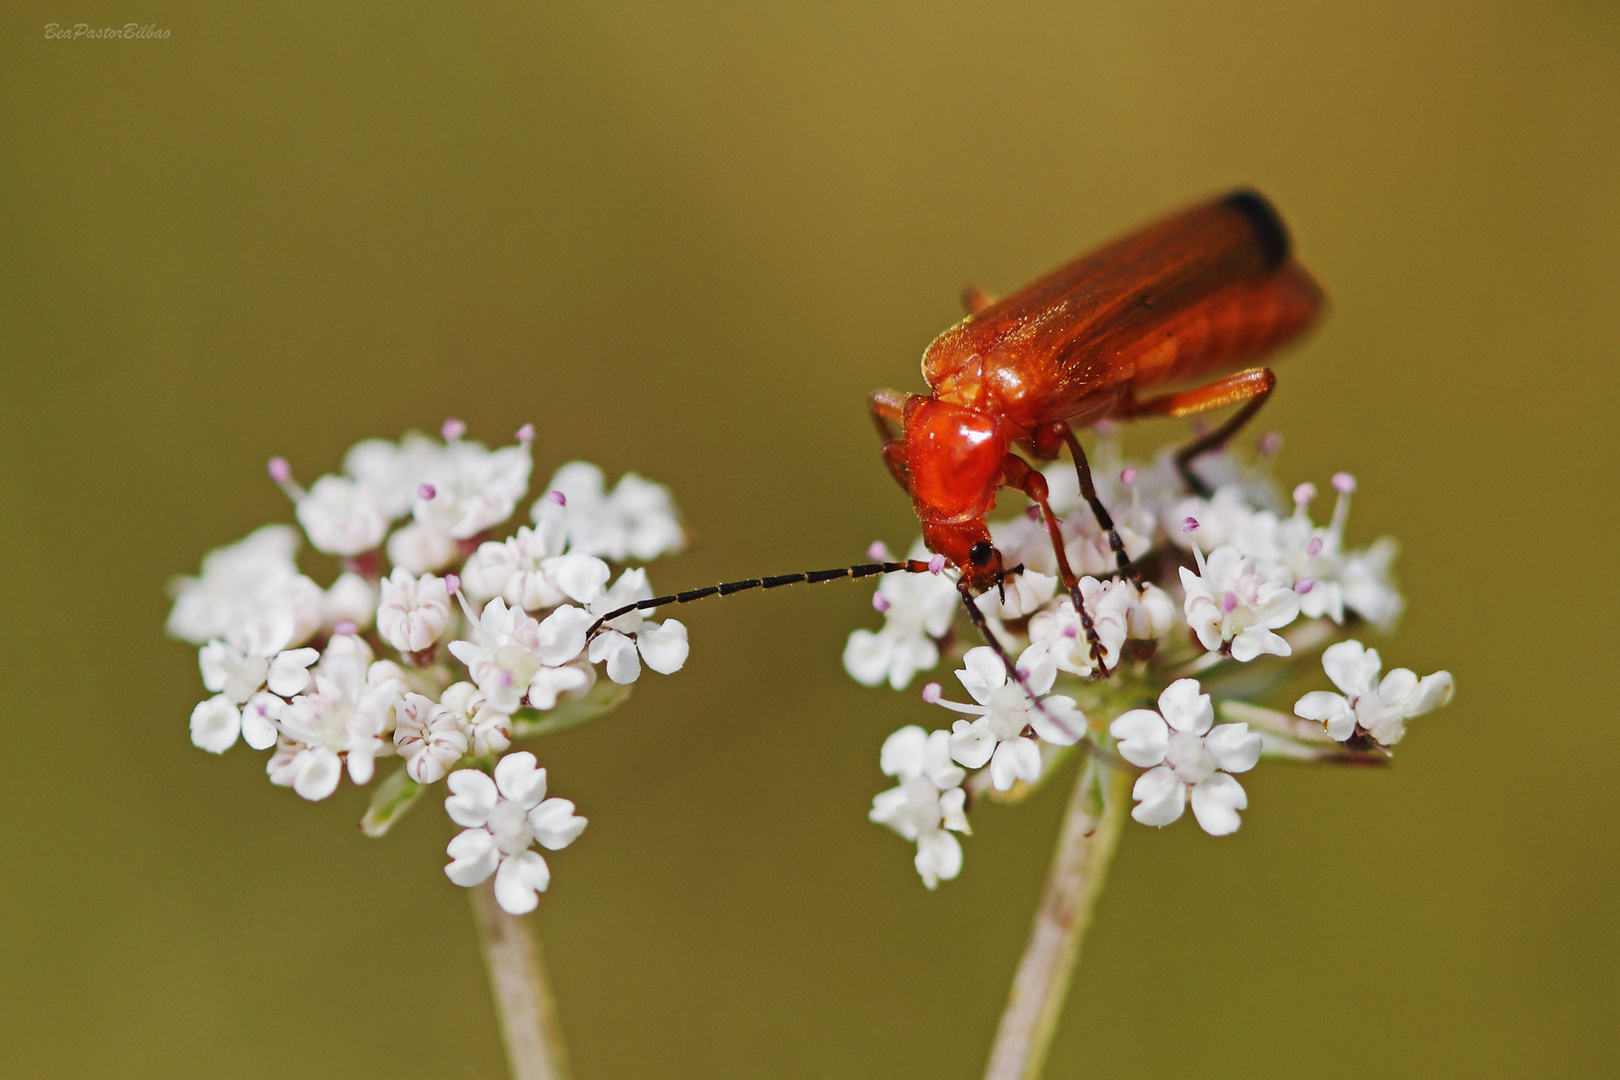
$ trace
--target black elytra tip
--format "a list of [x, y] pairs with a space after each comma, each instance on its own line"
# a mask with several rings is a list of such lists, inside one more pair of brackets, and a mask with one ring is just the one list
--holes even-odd
[[1252, 189], [1239, 189], [1224, 197], [1223, 202], [1244, 216], [1252, 228], [1268, 269], [1276, 269], [1288, 259], [1291, 251], [1291, 242], [1287, 228], [1268, 199]]

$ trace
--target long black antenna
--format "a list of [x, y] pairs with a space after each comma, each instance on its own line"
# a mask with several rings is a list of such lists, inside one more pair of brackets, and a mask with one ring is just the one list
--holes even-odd
[[[847, 567], [738, 580], [637, 601], [617, 608], [598, 618], [587, 631], [587, 637], [592, 637], [608, 622], [635, 611], [686, 603], [717, 595], [724, 596], [757, 588], [768, 589], [801, 583], [816, 583], [834, 580], [863, 578], [893, 572], [938, 573], [938, 561], [912, 560], [855, 564]], [[1048, 712], [1003, 644], [995, 635], [969, 589], [959, 581], [957, 588], [971, 622], [1002, 662], [1008, 675], [1024, 692], [1041, 715], [1072, 736], [1096, 756], [1111, 757], [1090, 743], [1087, 731], [1077, 732]], [[1024, 570], [1021, 564], [1002, 575], [1003, 579]], [[1076, 589], [1077, 610], [1085, 611]], [[1094, 634], [1087, 617], [1088, 630]]]
[[596, 620], [587, 631], [587, 637], [594, 636], [604, 624], [637, 610], [645, 610], [672, 604], [683, 604], [715, 595], [724, 596], [757, 588], [770, 589], [798, 583], [815, 583], [848, 578], [861, 578], [894, 572], [926, 573], [935, 571], [934, 564], [919, 559], [897, 562], [888, 561], [858, 564], [847, 567], [739, 580], [638, 601], [611, 611]]

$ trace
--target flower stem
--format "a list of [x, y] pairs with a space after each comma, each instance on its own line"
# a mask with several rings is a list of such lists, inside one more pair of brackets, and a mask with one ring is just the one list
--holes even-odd
[[507, 913], [495, 900], [492, 879], [469, 891], [512, 1080], [569, 1080], [570, 1072], [553, 996], [544, 967], [540, 945], [521, 918]]
[[1039, 1080], [1080, 952], [1080, 945], [1118, 840], [1129, 802], [1130, 774], [1088, 756], [1066, 810], [1045, 889], [999, 1025], [985, 1080]]

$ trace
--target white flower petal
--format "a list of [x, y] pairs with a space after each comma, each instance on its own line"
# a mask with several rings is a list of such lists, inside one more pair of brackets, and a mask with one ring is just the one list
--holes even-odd
[[1079, 710], [1072, 698], [1061, 695], [1053, 695], [1042, 699], [1040, 709], [1031, 709], [1028, 713], [1030, 724], [1041, 739], [1055, 745], [1066, 746], [1076, 743], [1087, 731], [1088, 721], [1084, 713]]
[[1122, 714], [1110, 724], [1110, 734], [1116, 739], [1118, 752], [1126, 761], [1143, 768], [1151, 768], [1163, 762], [1168, 746], [1170, 728], [1156, 711], [1145, 709], [1135, 709]]
[[909, 725], [894, 732], [885, 740], [880, 751], [880, 769], [884, 775], [904, 778], [922, 775], [929, 734], [921, 726]]
[[592, 602], [604, 597], [607, 583], [611, 576], [611, 570], [607, 563], [591, 555], [579, 554], [569, 554], [546, 559], [542, 564], [542, 569], [550, 580], [566, 595], [581, 605]]
[[568, 799], [552, 798], [543, 801], [529, 812], [528, 819], [537, 841], [548, 850], [560, 850], [570, 844], [583, 832], [588, 820], [575, 814], [575, 804]]
[[[589, 670], [575, 665], [559, 667], [544, 667], [537, 671], [528, 687], [527, 696], [530, 705], [537, 710], [546, 711], [555, 707], [560, 695], [588, 689], [592, 684], [592, 676]], [[499, 708], [495, 696], [490, 697], [491, 706]]]
[[1247, 723], [1226, 723], [1214, 726], [1204, 737], [1205, 747], [1213, 754], [1218, 768], [1230, 773], [1244, 772], [1253, 768], [1258, 762], [1262, 747], [1262, 740], [1260, 734], [1249, 732]]
[[446, 849], [453, 861], [444, 868], [445, 875], [455, 884], [464, 887], [471, 887], [481, 883], [494, 873], [500, 860], [500, 854], [492, 834], [481, 828], [468, 828], [452, 839]]
[[979, 768], [991, 759], [996, 747], [997, 741], [984, 717], [972, 722], [961, 720], [955, 720], [949, 742], [951, 758], [968, 768]]
[[1249, 662], [1261, 655], [1273, 655], [1285, 657], [1291, 655], [1291, 647], [1285, 639], [1263, 626], [1255, 625], [1241, 632], [1231, 641], [1231, 657], [1240, 662]]
[[967, 651], [963, 658], [964, 667], [956, 673], [958, 679], [978, 703], [987, 704], [992, 693], [1007, 682], [1007, 674], [1005, 666], [994, 650], [987, 646], [979, 646]]
[[584, 609], [566, 605], [558, 608], [539, 623], [535, 653], [545, 665], [560, 666], [576, 658], [585, 648], [587, 631], [594, 621], [594, 617]]
[[494, 781], [483, 772], [475, 769], [464, 769], [450, 773], [446, 786], [453, 794], [445, 800], [446, 811], [454, 822], [470, 829], [485, 824], [498, 798], [498, 790]]
[[966, 793], [961, 787], [952, 787], [940, 793], [939, 808], [944, 828], [967, 834], [972, 832], [965, 815]]
[[884, 634], [864, 629], [857, 629], [850, 634], [842, 658], [845, 670], [856, 682], [873, 688], [883, 682], [889, 672], [889, 663], [893, 650], [893, 638]]
[[529, 752], [525, 751], [504, 756], [494, 767], [495, 783], [504, 797], [528, 809], [538, 804], [544, 797], [546, 789], [546, 770], [538, 767], [535, 756]]
[[270, 693], [256, 693], [244, 706], [241, 715], [241, 728], [243, 741], [253, 749], [262, 750], [274, 745], [277, 738], [277, 731], [274, 721], [285, 702]]
[[219, 755], [236, 743], [241, 729], [241, 714], [233, 703], [222, 693], [197, 704], [190, 717], [190, 735], [195, 746]]
[[637, 646], [643, 659], [652, 670], [667, 675], [680, 670], [688, 658], [689, 646], [687, 628], [676, 619], [667, 619], [661, 623], [645, 622], [636, 635]]
[[1191, 801], [1195, 818], [1206, 833], [1215, 836], [1228, 835], [1236, 831], [1241, 823], [1238, 811], [1247, 807], [1246, 794], [1238, 781], [1226, 773], [1216, 773], [1192, 788]]
[[293, 760], [292, 767], [295, 777], [292, 785], [296, 793], [309, 801], [319, 801], [331, 795], [337, 789], [343, 770], [343, 763], [335, 753], [322, 746], [300, 751]]
[[1357, 640], [1347, 640], [1328, 647], [1323, 653], [1322, 662], [1325, 672], [1335, 685], [1348, 696], [1353, 698], [1374, 691], [1381, 666], [1381, 660], [1376, 650], [1367, 649]]
[[938, 881], [954, 879], [960, 872], [963, 860], [961, 847], [955, 836], [948, 832], [937, 831], [919, 836], [914, 864], [926, 887], [931, 890], [937, 887]]
[[1169, 767], [1160, 766], [1142, 774], [1134, 784], [1132, 794], [1139, 804], [1131, 812], [1134, 819], [1145, 825], [1163, 827], [1177, 820], [1185, 810], [1186, 786]]
[[1021, 737], [1000, 741], [991, 760], [991, 774], [994, 787], [1002, 791], [1010, 789], [1016, 780], [1023, 780], [1032, 784], [1040, 778], [1041, 760], [1039, 749], [1033, 740]]
[[503, 858], [496, 873], [494, 890], [497, 901], [504, 910], [513, 915], [522, 915], [534, 910], [538, 903], [538, 893], [548, 888], [550, 876], [546, 861], [536, 851], [528, 850]]
[[282, 697], [291, 697], [303, 692], [310, 685], [311, 677], [307, 669], [319, 659], [319, 651], [311, 647], [279, 652], [270, 664], [267, 673], [267, 684], [271, 692]]
[[593, 662], [606, 661], [605, 670], [610, 680], [622, 686], [636, 681], [641, 671], [637, 650], [633, 640], [621, 634], [606, 630], [591, 643], [590, 658]]

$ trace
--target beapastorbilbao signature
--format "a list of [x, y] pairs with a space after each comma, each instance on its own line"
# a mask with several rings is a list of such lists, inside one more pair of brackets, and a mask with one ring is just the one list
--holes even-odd
[[45, 24], [44, 35], [47, 40], [143, 40], [168, 39], [172, 31], [158, 28], [155, 24], [128, 23], [120, 26], [93, 27], [86, 23], [67, 25], [53, 22]]

